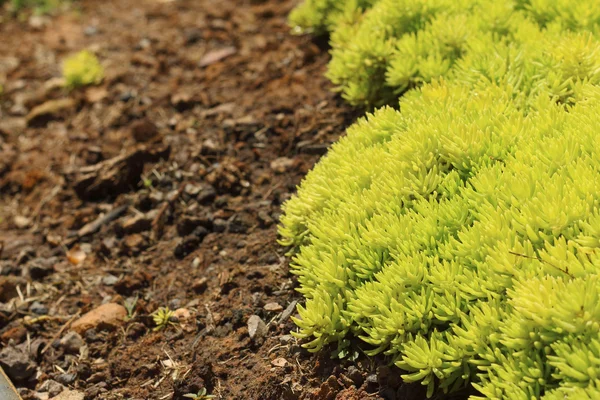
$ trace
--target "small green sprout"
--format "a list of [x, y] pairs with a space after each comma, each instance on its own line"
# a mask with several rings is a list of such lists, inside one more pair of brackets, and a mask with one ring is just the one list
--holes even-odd
[[189, 398], [195, 400], [206, 400], [216, 398], [216, 396], [208, 394], [207, 393], [207, 389], [205, 388], [201, 388], [196, 394], [190, 393], [183, 395], [183, 397]]
[[91, 51], [84, 50], [68, 58], [63, 65], [63, 76], [65, 80], [65, 86], [72, 89], [79, 87], [97, 84], [101, 83], [104, 76], [104, 70], [97, 58]]
[[176, 326], [178, 323], [178, 321], [174, 314], [174, 312], [167, 307], [160, 307], [153, 315], [153, 319], [156, 325], [156, 327], [152, 330], [157, 331], [167, 328], [169, 326]]
[[126, 308], [127, 314], [127, 320], [130, 320], [136, 317], [136, 306], [139, 299], [137, 295], [133, 298], [129, 298], [124, 301], [124, 307]]

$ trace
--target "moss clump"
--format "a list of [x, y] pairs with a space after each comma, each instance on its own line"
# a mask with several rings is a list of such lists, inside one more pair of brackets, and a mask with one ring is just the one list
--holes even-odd
[[[426, 384], [430, 396], [437, 389], [447, 392], [472, 384], [481, 394], [472, 398], [515, 399], [600, 398], [600, 134], [600, 42], [594, 37], [595, 27], [576, 33], [564, 28], [566, 22], [551, 24], [552, 16], [538, 9], [539, 19], [523, 18], [511, 29], [510, 41], [495, 33], [472, 36], [443, 79], [434, 78], [407, 93], [400, 102], [400, 112], [386, 107], [355, 124], [308, 175], [294, 198], [285, 204], [280, 231], [283, 243], [297, 250], [292, 265], [307, 303], [299, 308], [298, 337], [308, 340], [304, 346], [315, 352], [336, 341], [343, 352], [349, 334], [363, 339], [370, 354], [385, 352], [405, 372], [403, 379]], [[533, 13], [526, 2], [515, 2], [515, 7]], [[461, 14], [455, 14], [455, 27], [469, 25], [460, 23]]]
[[51, 13], [63, 5], [67, 5], [72, 2], [69, 0], [10, 0], [10, 4], [13, 12], [19, 12], [23, 10], [29, 9], [33, 10], [36, 14], [46, 14]]
[[95, 55], [89, 51], [84, 50], [66, 59], [63, 65], [63, 76], [65, 80], [65, 86], [69, 88], [74, 88], [102, 83], [101, 82], [104, 76], [104, 70]]

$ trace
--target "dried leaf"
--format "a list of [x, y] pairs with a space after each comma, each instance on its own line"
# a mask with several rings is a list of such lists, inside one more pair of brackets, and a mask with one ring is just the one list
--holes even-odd
[[238, 50], [234, 47], [227, 47], [222, 49], [210, 51], [202, 57], [199, 63], [199, 67], [204, 67], [213, 64], [222, 60], [230, 56], [235, 54]]

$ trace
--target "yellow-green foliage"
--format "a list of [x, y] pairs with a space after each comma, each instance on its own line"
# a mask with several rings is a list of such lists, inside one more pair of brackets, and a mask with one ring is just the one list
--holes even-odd
[[331, 31], [332, 58], [327, 75], [339, 88], [349, 102], [356, 105], [375, 106], [394, 102], [398, 95], [411, 88], [449, 74], [457, 60], [469, 52], [473, 41], [478, 41], [481, 36], [491, 36], [497, 41], [513, 43], [519, 41], [518, 34], [523, 24], [532, 24], [553, 31], [578, 31], [584, 29], [597, 31], [600, 23], [600, 2], [595, 0], [400, 0], [344, 1], [308, 0], [291, 15], [291, 23], [306, 29], [327, 30]]
[[296, 33], [314, 32], [319, 33], [334, 29], [340, 19], [343, 18], [345, 13], [357, 14], [379, 0], [305, 0], [302, 4], [293, 10], [290, 15], [290, 23]]
[[[474, 35], [463, 45], [461, 32], [468, 31], [471, 22], [464, 14], [432, 13], [432, 5], [443, 1], [381, 1], [374, 6], [391, 3], [410, 5], [404, 25], [388, 28], [405, 31], [423, 19], [412, 16], [428, 14], [430, 31], [462, 44], [438, 46], [434, 52], [446, 52], [429, 66], [445, 68], [442, 61], [452, 59], [452, 70], [406, 93], [400, 103], [400, 111], [385, 107], [357, 122], [308, 175], [294, 198], [285, 204], [280, 231], [283, 243], [297, 250], [292, 265], [307, 303], [299, 308], [298, 337], [307, 339], [305, 346], [313, 352], [334, 341], [342, 352], [350, 335], [362, 338], [369, 354], [384, 352], [403, 370], [405, 380], [422, 382], [431, 395], [437, 387], [445, 392], [472, 384], [484, 399], [600, 399], [600, 42], [585, 27], [563, 1], [515, 2], [538, 20], [502, 18], [504, 8], [496, 4], [483, 19], [498, 21], [496, 33]], [[404, 64], [422, 59], [408, 50]], [[363, 50], [378, 53], [376, 37], [371, 48], [365, 44]], [[582, 32], [565, 32], [564, 26], [581, 28]], [[504, 30], [510, 30], [510, 40], [504, 40]], [[460, 57], [447, 56], [459, 48]], [[566, 12], [560, 23], [550, 25]], [[412, 46], [420, 40], [413, 34]]]
[[95, 55], [89, 51], [84, 50], [68, 58], [63, 65], [63, 74], [65, 81], [65, 85], [70, 88], [75, 88], [83, 86], [92, 85], [101, 83], [104, 76], [104, 70]]

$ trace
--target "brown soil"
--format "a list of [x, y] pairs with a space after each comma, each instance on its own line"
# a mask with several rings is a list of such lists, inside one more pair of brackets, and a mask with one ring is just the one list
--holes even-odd
[[[179, 399], [204, 387], [219, 399], [415, 399], [415, 388], [400, 385], [398, 373], [365, 358], [354, 367], [305, 352], [289, 334], [295, 325], [281, 313], [300, 297], [294, 292], [295, 281], [288, 273], [285, 251], [277, 243], [276, 227], [281, 203], [289, 197], [303, 176], [356, 116], [333, 91], [323, 76], [328, 58], [324, 44], [311, 38], [290, 36], [285, 17], [296, 1], [224, 0], [91, 0], [79, 2], [77, 9], [49, 18], [20, 22], [6, 15], [0, 20], [0, 82], [5, 87], [0, 99], [0, 287], [0, 347], [26, 346], [39, 373], [16, 383], [25, 399], [45, 398], [38, 391], [49, 378], [85, 394], [87, 399]], [[102, 85], [68, 92], [52, 83], [61, 75], [60, 62], [68, 55], [85, 48], [95, 50], [107, 72]], [[58, 342], [81, 315], [105, 303], [129, 304], [129, 314], [122, 326], [100, 325], [82, 334], [85, 345], [73, 354]], [[165, 330], [154, 331], [153, 311], [166, 306], [180, 313]], [[250, 339], [247, 322], [252, 314], [261, 318], [269, 329]], [[40, 104], [67, 98], [53, 111], [31, 116]]]

